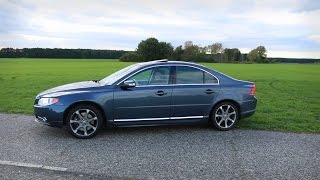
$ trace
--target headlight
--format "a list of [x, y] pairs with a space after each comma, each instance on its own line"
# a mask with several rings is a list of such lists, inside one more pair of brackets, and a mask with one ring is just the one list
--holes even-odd
[[45, 106], [57, 103], [59, 100], [58, 98], [40, 98], [38, 102], [38, 105], [41, 106]]

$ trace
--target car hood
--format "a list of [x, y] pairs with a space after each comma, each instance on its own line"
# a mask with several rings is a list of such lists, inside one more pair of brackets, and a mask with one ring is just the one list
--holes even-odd
[[37, 95], [37, 97], [44, 96], [46, 95], [55, 93], [56, 94], [62, 94], [58, 92], [67, 92], [65, 93], [72, 91], [84, 91], [88, 90], [92, 88], [99, 87], [101, 87], [101, 84], [93, 81], [82, 81], [84, 82], [79, 82], [67, 84], [60, 86], [52, 88], [42, 92], [41, 93]]

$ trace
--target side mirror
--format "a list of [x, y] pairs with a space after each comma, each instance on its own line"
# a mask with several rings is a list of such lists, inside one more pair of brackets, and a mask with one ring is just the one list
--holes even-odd
[[133, 80], [127, 80], [123, 82], [120, 87], [124, 89], [126, 89], [131, 88], [136, 86], [136, 82]]

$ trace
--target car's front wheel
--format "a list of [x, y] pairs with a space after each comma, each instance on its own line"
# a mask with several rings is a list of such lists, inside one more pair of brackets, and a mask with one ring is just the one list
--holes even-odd
[[94, 137], [97, 133], [101, 126], [103, 121], [103, 118], [100, 111], [94, 106], [90, 105], [78, 105], [70, 110], [66, 118], [67, 118], [67, 127], [70, 133], [75, 137], [84, 139]]
[[222, 102], [215, 106], [215, 107], [212, 112], [212, 120], [214, 127], [218, 129], [219, 130], [229, 130], [233, 128], [239, 118], [239, 112], [237, 108], [233, 103], [229, 102]]

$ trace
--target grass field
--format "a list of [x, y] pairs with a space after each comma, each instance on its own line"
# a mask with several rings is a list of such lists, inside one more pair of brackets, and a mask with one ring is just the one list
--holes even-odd
[[[237, 125], [241, 128], [264, 129], [298, 132], [309, 132], [320, 133], [320, 64], [211, 64], [205, 63], [205, 65], [237, 78], [256, 82], [258, 103], [256, 114], [250, 118], [244, 119]], [[113, 60], [70, 60], [48, 59], [0, 59], [0, 111], [3, 112], [32, 114], [34, 97], [40, 92], [49, 88], [67, 83], [86, 80], [100, 79], [113, 72], [130, 64], [125, 62], [120, 62]]]

